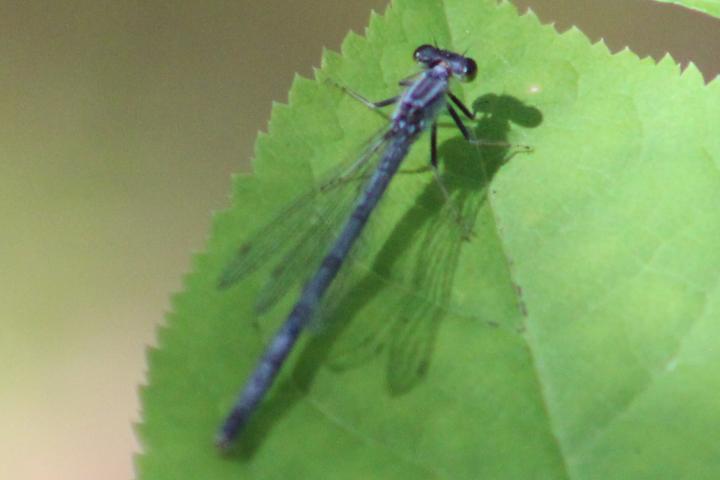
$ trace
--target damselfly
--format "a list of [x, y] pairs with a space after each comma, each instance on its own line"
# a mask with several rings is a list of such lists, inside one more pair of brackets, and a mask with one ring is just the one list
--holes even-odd
[[[430, 165], [443, 192], [448, 197], [437, 172], [437, 117], [445, 108], [466, 140], [475, 143], [474, 136], [464, 124], [455, 107], [471, 120], [475, 115], [450, 90], [450, 82], [452, 78], [465, 82], [473, 80], [478, 72], [475, 61], [463, 55], [428, 45], [422, 45], [415, 50], [413, 56], [422, 69], [417, 75], [398, 82], [405, 90], [401, 95], [377, 102], [370, 102], [356, 93], [348, 93], [374, 109], [396, 104], [390, 124], [373, 139], [358, 160], [350, 167], [340, 172], [319, 187], [320, 191], [332, 191], [349, 179], [363, 178], [363, 188], [338, 234], [325, 226], [334, 226], [340, 219], [322, 218], [316, 229], [303, 229], [299, 222], [311, 222], [295, 212], [303, 202], [294, 202], [281, 216], [298, 223], [297, 230], [309, 232], [297, 242], [297, 249], [284, 256], [274, 275], [278, 280], [283, 278], [283, 271], [307, 267], [302, 263], [311, 258], [321, 258], [315, 272], [305, 284], [299, 297], [286, 320], [271, 340], [219, 431], [216, 440], [219, 447], [226, 448], [244, 427], [270, 387], [301, 333], [319, 309], [328, 289], [346, 260], [370, 216], [415, 140], [426, 130], [430, 130], [431, 148]], [[236, 258], [221, 276], [220, 287], [227, 287], [257, 268], [267, 257], [273, 246], [266, 244], [261, 231], [256, 237], [259, 241], [251, 242], [241, 247]], [[262, 310], [273, 303], [289, 289], [287, 282], [279, 281], [263, 291], [263, 296], [258, 301], [258, 308]], [[365, 168], [373, 157], [378, 159], [376, 168], [365, 176]]]

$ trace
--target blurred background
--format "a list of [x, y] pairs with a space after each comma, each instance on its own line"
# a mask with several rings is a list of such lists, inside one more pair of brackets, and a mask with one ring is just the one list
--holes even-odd
[[[0, 1], [0, 360], [3, 381], [0, 385], [0, 478], [46, 479], [133, 479], [132, 455], [139, 449], [131, 423], [139, 421], [138, 385], [144, 380], [145, 351], [169, 306], [169, 295], [179, 289], [192, 252], [203, 248], [211, 211], [227, 207], [231, 172], [249, 171], [254, 137], [268, 122], [272, 101], [284, 102], [295, 71], [308, 77], [319, 64], [322, 46], [337, 50], [349, 28], [361, 33], [373, 8], [382, 12], [388, 0], [345, 1], [311, 0], [130, 2], [120, 0]], [[517, 7], [529, 8], [562, 31], [575, 24], [594, 41], [604, 38], [614, 52], [627, 46], [640, 55], [661, 58], [667, 51], [682, 63], [695, 62], [709, 81], [720, 71], [720, 22], [700, 14], [647, 0], [516, 0]]]

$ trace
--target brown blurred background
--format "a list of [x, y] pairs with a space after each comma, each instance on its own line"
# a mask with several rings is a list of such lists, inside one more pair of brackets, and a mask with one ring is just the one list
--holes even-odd
[[[323, 45], [336, 50], [349, 28], [361, 32], [372, 8], [383, 10], [386, 0], [348, 1], [315, 0], [145, 2], [81, 0], [23, 2], [0, 0], [0, 286], [0, 357], [3, 379], [0, 389], [0, 478], [46, 479], [132, 479], [132, 454], [138, 448], [130, 423], [139, 420], [137, 389], [144, 376], [144, 351], [189, 266], [190, 253], [203, 248], [211, 211], [226, 207], [230, 172], [248, 170], [255, 134], [266, 125], [273, 100], [284, 101], [295, 71], [307, 76], [318, 63]], [[719, 72], [720, 23], [702, 15], [651, 1], [516, 0], [518, 7], [532, 6], [544, 22], [553, 22], [563, 31], [575, 23], [595, 41], [603, 36], [614, 51], [629, 45], [637, 54], [659, 58], [667, 51], [682, 62], [695, 61], [709, 80]]]

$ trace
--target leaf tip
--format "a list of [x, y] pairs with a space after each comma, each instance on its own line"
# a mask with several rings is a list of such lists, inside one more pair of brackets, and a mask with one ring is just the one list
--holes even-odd
[[703, 85], [707, 83], [703, 74], [703, 73], [697, 66], [693, 61], [689, 61], [683, 70], [682, 69], [681, 77], [691, 82], [696, 83], [703, 84]]
[[670, 52], [666, 52], [657, 63], [657, 66], [667, 68], [671, 70], [676, 74], [682, 74], [682, 69], [679, 63], [673, 56]]

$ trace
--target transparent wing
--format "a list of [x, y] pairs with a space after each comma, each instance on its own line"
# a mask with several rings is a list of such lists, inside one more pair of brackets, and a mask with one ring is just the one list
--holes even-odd
[[[389, 391], [398, 395], [411, 390], [424, 376], [428, 370], [439, 326], [451, 308], [452, 288], [467, 230], [472, 231], [481, 206], [485, 199], [488, 175], [486, 170], [494, 168], [491, 164], [501, 162], [500, 158], [489, 158], [460, 148], [447, 158], [452, 165], [446, 167], [443, 182], [450, 195], [447, 202], [437, 184], [430, 180], [424, 192], [398, 225], [384, 247], [387, 252], [403, 251], [410, 264], [398, 265], [391, 255], [379, 254], [373, 270], [352, 284], [353, 295], [364, 292], [366, 302], [376, 294], [379, 306], [363, 317], [363, 322], [349, 322], [333, 345], [328, 364], [333, 369], [343, 370], [361, 365], [381, 354], [387, 355], [386, 378]], [[335, 307], [338, 313], [345, 315], [352, 303], [348, 296]], [[462, 223], [458, 222], [457, 213], [462, 217]]]
[[269, 276], [256, 301], [256, 309], [259, 314], [267, 311], [293, 287], [310, 276], [336, 237], [344, 221], [352, 210], [359, 192], [372, 170], [376, 167], [379, 154], [383, 148], [386, 130], [383, 129], [374, 136], [357, 158], [336, 168], [314, 188], [296, 198], [266, 225], [255, 233], [238, 249], [236, 254], [221, 274], [218, 281], [218, 288], [227, 288], [265, 265], [273, 265]]
[[[363, 322], [348, 322], [332, 349], [328, 365], [333, 369], [344, 370], [362, 365], [375, 356], [385, 353], [387, 357], [387, 369], [386, 380], [391, 394], [401, 394], [408, 391], [420, 381], [427, 371], [437, 330], [447, 312], [454, 276], [462, 246], [464, 231], [453, 216], [454, 208], [447, 204], [437, 194], [441, 209], [434, 213], [419, 209], [428, 216], [428, 220], [410, 241], [404, 234], [398, 234], [397, 240], [390, 238], [387, 249], [393, 251], [392, 242], [405, 238], [405, 250], [416, 252], [409, 256], [416, 261], [409, 269], [409, 278], [396, 278], [390, 270], [391, 266], [376, 264], [372, 272], [368, 272], [346, 289], [339, 300], [334, 295], [329, 299], [336, 315], [346, 315], [352, 312], [352, 297], [360, 296], [371, 297], [377, 294], [378, 306], [363, 317]], [[427, 188], [438, 188], [433, 184], [429, 184]], [[413, 213], [409, 212], [408, 217], [414, 217]]]
[[396, 307], [397, 317], [388, 344], [387, 381], [390, 391], [394, 394], [400, 394], [412, 389], [427, 371], [437, 331], [450, 303], [453, 282], [461, 251], [464, 235], [463, 227], [456, 222], [453, 208], [446, 204], [439, 214], [433, 220], [421, 239], [419, 250], [427, 252], [427, 261], [422, 264], [417, 264], [413, 270], [411, 285]]

